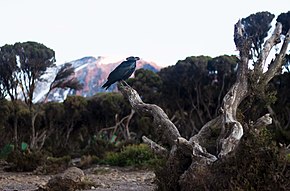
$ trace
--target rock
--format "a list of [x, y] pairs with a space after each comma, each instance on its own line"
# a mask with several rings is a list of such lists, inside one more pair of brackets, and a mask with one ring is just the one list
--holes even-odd
[[55, 176], [51, 179], [49, 181], [43, 190], [48, 191], [62, 191], [60, 190], [67, 191], [75, 191], [79, 186], [81, 182], [84, 178], [84, 172], [80, 169], [76, 167], [69, 167], [64, 173]]

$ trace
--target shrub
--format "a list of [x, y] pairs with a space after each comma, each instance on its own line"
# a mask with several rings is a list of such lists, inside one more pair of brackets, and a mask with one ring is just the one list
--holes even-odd
[[14, 145], [12, 144], [6, 144], [0, 151], [0, 158], [4, 159], [8, 159], [7, 158], [12, 151], [13, 153], [14, 147]]
[[54, 174], [59, 173], [63, 171], [68, 168], [71, 163], [71, 157], [67, 155], [66, 156], [60, 157], [51, 157], [49, 156], [45, 158], [45, 160], [42, 165], [37, 167], [37, 169], [33, 172], [36, 174]]
[[269, 132], [265, 127], [259, 133], [255, 132], [246, 132], [236, 151], [224, 159], [222, 159], [213, 164], [209, 169], [202, 170], [197, 177], [188, 184], [187, 187], [197, 190], [289, 190], [290, 182], [290, 163], [286, 158], [285, 152], [276, 145], [273, 141]]
[[105, 157], [103, 161], [103, 163], [115, 166], [126, 166], [149, 167], [155, 164], [155, 162], [159, 160], [158, 159], [152, 152], [147, 145], [143, 144], [138, 144], [140, 145], [129, 145], [122, 148], [120, 152], [108, 152]]
[[15, 150], [8, 155], [7, 160], [8, 163], [12, 163], [12, 166], [6, 170], [11, 171], [21, 171], [19, 172], [27, 171], [31, 171], [35, 170], [38, 166], [43, 164], [45, 160], [45, 154], [41, 152], [32, 152]]

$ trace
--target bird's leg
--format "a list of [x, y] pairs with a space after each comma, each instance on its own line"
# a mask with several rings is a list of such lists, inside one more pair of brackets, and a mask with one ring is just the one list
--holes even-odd
[[125, 86], [127, 86], [131, 87], [126, 83], [127, 82], [123, 80], [121, 81], [127, 85]]
[[125, 87], [124, 86], [123, 82], [121, 81], [123, 80], [118, 81], [119, 83], [121, 88]]

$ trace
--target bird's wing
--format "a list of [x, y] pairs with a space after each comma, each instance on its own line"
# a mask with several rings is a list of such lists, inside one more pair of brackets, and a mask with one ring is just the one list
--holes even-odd
[[125, 74], [129, 71], [132, 66], [132, 64], [135, 62], [129, 61], [124, 61], [119, 65], [109, 74], [108, 79], [109, 80], [121, 80], [124, 75]]

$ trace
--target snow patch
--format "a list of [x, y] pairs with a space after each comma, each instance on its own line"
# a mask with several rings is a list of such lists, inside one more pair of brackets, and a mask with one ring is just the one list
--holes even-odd
[[108, 64], [120, 62], [126, 59], [127, 58], [115, 56], [106, 57], [108, 56], [100, 56], [99, 55], [98, 60], [100, 64], [106, 64], [104, 65]]

